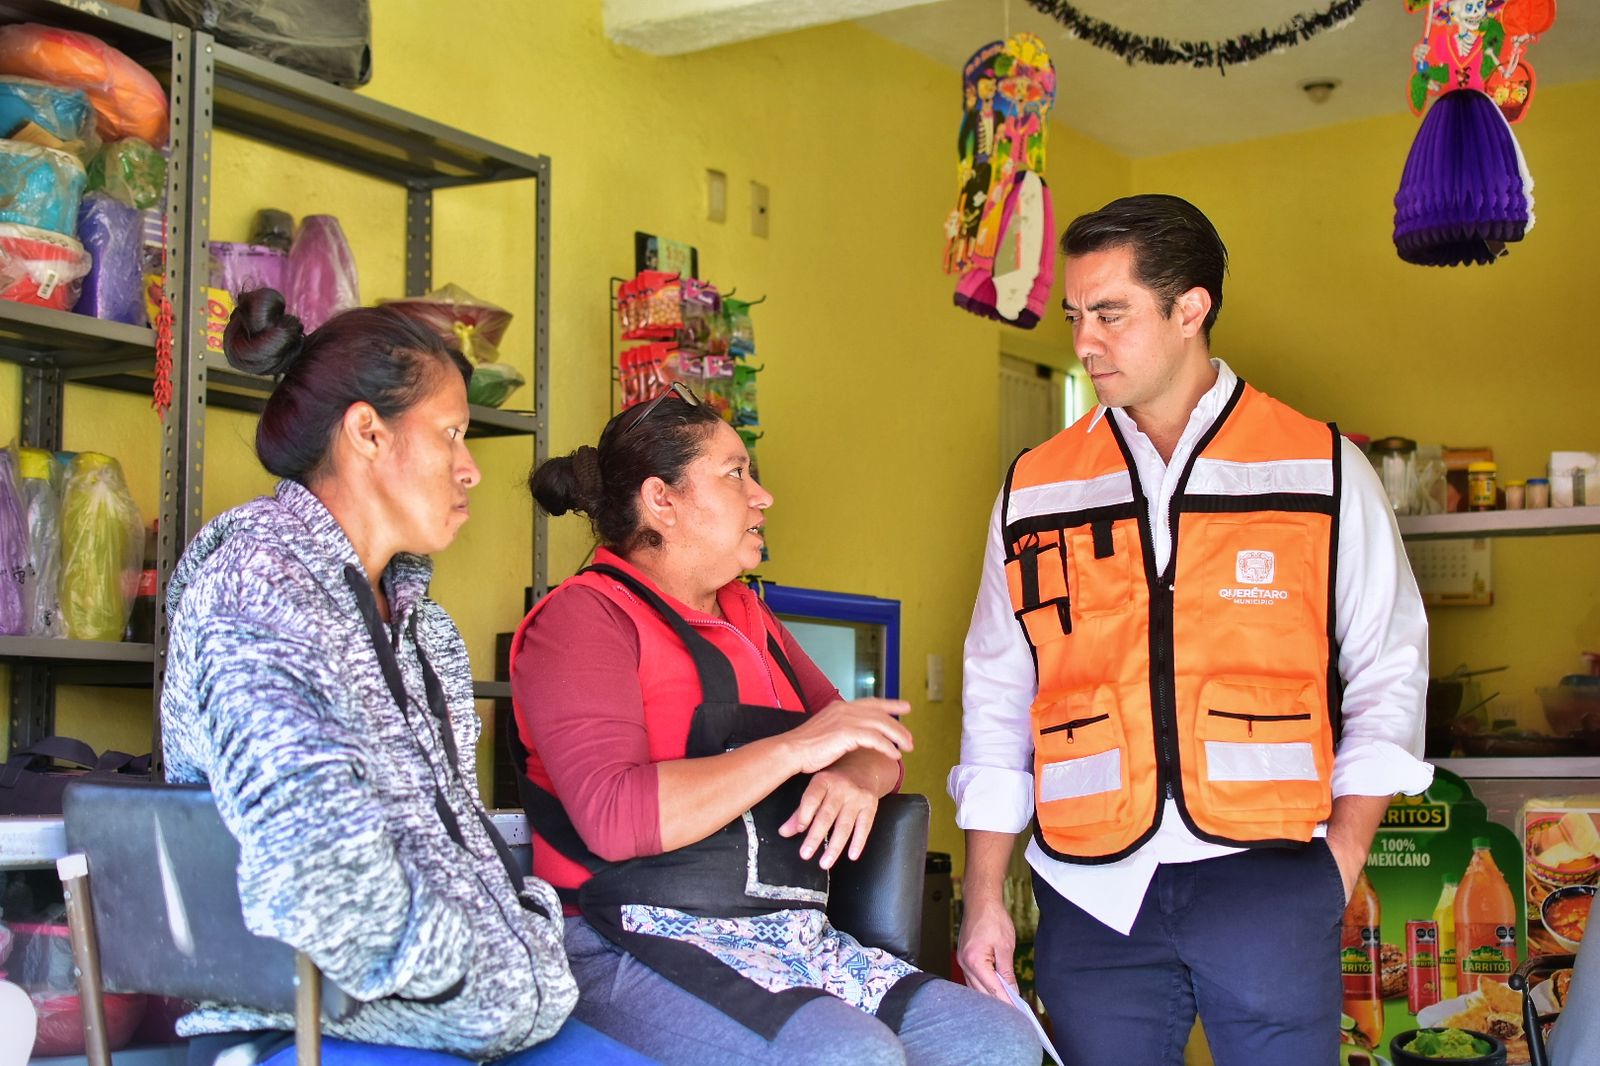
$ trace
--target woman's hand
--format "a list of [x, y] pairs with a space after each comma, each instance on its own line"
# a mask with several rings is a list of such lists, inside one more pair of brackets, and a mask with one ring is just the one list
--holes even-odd
[[826, 842], [819, 866], [828, 870], [847, 849], [851, 860], [859, 859], [874, 823], [879, 798], [893, 787], [897, 774], [882, 772], [886, 766], [883, 758], [874, 752], [858, 749], [813, 776], [796, 810], [778, 831], [785, 838], [807, 831], [800, 849], [801, 858], [808, 859]]
[[781, 738], [790, 755], [795, 773], [815, 773], [825, 770], [853, 751], [865, 748], [899, 761], [902, 752], [913, 749], [912, 733], [897, 719], [911, 710], [910, 703], [899, 700], [868, 698], [851, 701], [837, 701], [808, 716], [803, 723], [783, 734]]

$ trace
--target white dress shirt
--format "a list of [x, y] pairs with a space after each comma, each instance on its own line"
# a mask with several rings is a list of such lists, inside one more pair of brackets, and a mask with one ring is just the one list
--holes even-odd
[[[1342, 724], [1331, 781], [1333, 796], [1418, 794], [1431, 784], [1433, 768], [1421, 760], [1428, 663], [1426, 617], [1388, 501], [1374, 470], [1354, 444], [1344, 440], [1335, 590], [1339, 672], [1344, 681]], [[1036, 666], [1022, 629], [1015, 619], [1004, 569], [1002, 501], [998, 499], [992, 514], [979, 589], [964, 651], [962, 756], [947, 779], [961, 828], [1016, 833], [1026, 829], [1034, 809], [1031, 707], [1037, 688]], [[1030, 840], [1026, 856], [1031, 866], [1061, 895], [1124, 935], [1131, 929], [1157, 865], [1218, 857], [1241, 850], [1200, 840], [1185, 825], [1169, 796], [1157, 832], [1131, 856], [1104, 865], [1079, 865], [1052, 859]], [[1194, 409], [1168, 464], [1122, 409], [1108, 409], [1126, 440], [1148, 499], [1157, 573], [1166, 570], [1172, 544], [1168, 506], [1188, 458], [1232, 394], [1238, 378], [1222, 360], [1212, 359], [1219, 378]]]

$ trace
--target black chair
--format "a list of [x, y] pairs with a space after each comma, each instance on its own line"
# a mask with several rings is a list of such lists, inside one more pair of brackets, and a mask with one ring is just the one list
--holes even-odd
[[[1586, 946], [1591, 939], [1585, 936], [1576, 954], [1530, 956], [1510, 978], [1509, 987], [1523, 993], [1524, 1030], [1529, 1047], [1531, 1066], [1588, 1066], [1600, 1060], [1600, 952]], [[1541, 1015], [1533, 998], [1532, 977], [1551, 975], [1570, 966], [1573, 971], [1561, 1011]], [[1547, 1047], [1543, 1027], [1553, 1021], [1557, 1023]]]
[[[91, 1066], [110, 1066], [102, 997], [105, 991], [154, 994], [192, 1000], [204, 999], [295, 1016], [297, 1059], [304, 1066], [320, 1062], [320, 1020], [344, 1020], [359, 1004], [323, 978], [311, 961], [285, 944], [254, 935], [245, 927], [237, 888], [238, 846], [218, 815], [209, 789], [132, 781], [76, 781], [65, 790], [64, 808], [69, 855], [58, 862], [67, 895], [74, 956], [79, 973], [88, 1060]], [[843, 860], [835, 866], [828, 912], [834, 926], [914, 964], [920, 939], [922, 892], [929, 821], [929, 802], [921, 795], [893, 795], [882, 800], [872, 835], [859, 861]], [[513, 849], [526, 870], [531, 854], [526, 845]]]
[[93, 1066], [110, 1066], [102, 997], [105, 991], [154, 994], [192, 1000], [206, 999], [295, 1016], [298, 1062], [312, 1066], [320, 1061], [320, 1019], [342, 1020], [352, 1014], [359, 1004], [323, 978], [311, 961], [284, 943], [256, 936], [245, 927], [237, 887], [238, 845], [218, 816], [210, 791], [200, 786], [171, 786], [143, 782], [79, 781], [67, 786], [63, 802], [69, 854], [58, 862], [67, 897], [75, 963], [78, 968], [88, 1061]]

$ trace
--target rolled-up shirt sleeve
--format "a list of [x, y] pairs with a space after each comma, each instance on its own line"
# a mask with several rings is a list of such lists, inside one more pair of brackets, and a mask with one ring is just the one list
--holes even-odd
[[1336, 585], [1336, 635], [1339, 645], [1339, 673], [1343, 680], [1342, 727], [1332, 777], [1333, 796], [1419, 794], [1430, 785], [1434, 769], [1422, 759], [1428, 665], [1427, 617], [1387, 498], [1374, 470], [1353, 444], [1345, 440]]
[[964, 649], [963, 668], [963, 723], [960, 761], [948, 775], [947, 789], [957, 806], [957, 822], [960, 828], [1014, 833], [1024, 830], [1033, 812], [1032, 745], [1030, 711], [1038, 682], [1031, 652], [1014, 617], [1004, 571], [1005, 553], [1001, 535], [1001, 501], [997, 499], [990, 523], [978, 592]]

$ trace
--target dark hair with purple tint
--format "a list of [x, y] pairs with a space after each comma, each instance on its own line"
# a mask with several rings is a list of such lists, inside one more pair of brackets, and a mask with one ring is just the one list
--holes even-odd
[[299, 319], [285, 313], [284, 296], [269, 288], [242, 293], [224, 334], [224, 352], [230, 365], [247, 373], [280, 378], [264, 406], [257, 428], [256, 452], [263, 466], [275, 476], [307, 484], [324, 467], [336, 429], [352, 403], [367, 402], [385, 420], [395, 419], [432, 392], [440, 381], [439, 372], [452, 369], [469, 381], [473, 370], [465, 357], [428, 329], [394, 309], [360, 307], [337, 314], [306, 337]]

